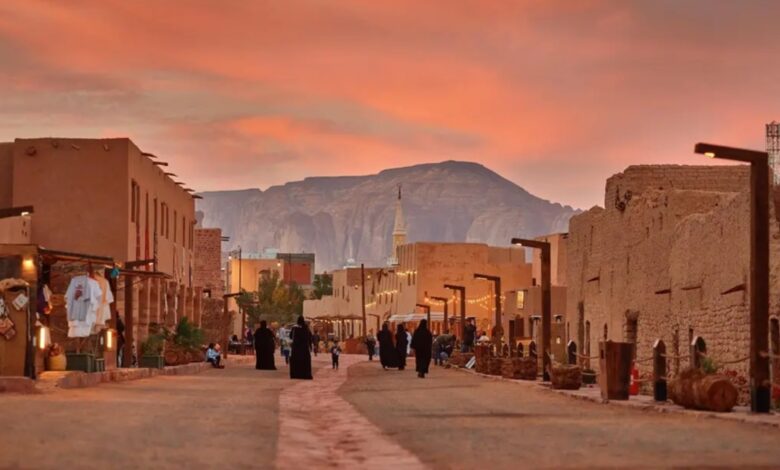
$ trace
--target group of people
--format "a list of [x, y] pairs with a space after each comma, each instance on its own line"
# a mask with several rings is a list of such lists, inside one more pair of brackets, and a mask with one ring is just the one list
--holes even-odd
[[[311, 358], [313, 336], [303, 317], [299, 316], [296, 325], [292, 327], [289, 333], [289, 338], [283, 337], [280, 341], [286, 361], [289, 365], [290, 379], [313, 379], [312, 373]], [[272, 330], [268, 328], [266, 321], [261, 321], [259, 327], [254, 333], [253, 341], [256, 355], [256, 370], [276, 370], [274, 355], [276, 346], [274, 335]]]
[[411, 348], [415, 350], [415, 364], [418, 377], [423, 378], [428, 374], [432, 356], [433, 336], [429, 329], [427, 320], [423, 319], [410, 339], [404, 325], [399, 323], [394, 338], [388, 323], [383, 324], [382, 329], [377, 336], [379, 347], [380, 362], [383, 369], [394, 368], [404, 370], [406, 366], [406, 360]]
[[[384, 369], [393, 368], [405, 370], [410, 350], [414, 348], [415, 366], [418, 377], [423, 378], [429, 373], [430, 362], [433, 357], [436, 364], [443, 363], [452, 353], [456, 344], [456, 337], [446, 332], [434, 338], [428, 327], [428, 320], [422, 319], [412, 335], [408, 332], [403, 324], [398, 324], [395, 334], [390, 330], [390, 323], [385, 322], [375, 339], [372, 331], [365, 337], [369, 358], [373, 360], [378, 342], [380, 363]], [[312, 333], [302, 315], [288, 333], [280, 330], [279, 341], [282, 355], [289, 364], [290, 379], [313, 379], [312, 372], [311, 356], [318, 353], [320, 338], [316, 332]], [[256, 356], [256, 370], [276, 370], [274, 355], [276, 347], [275, 333], [267, 326], [267, 321], [261, 321], [252, 338]], [[472, 349], [476, 341], [481, 340], [471, 319], [465, 326], [461, 345], [464, 352]], [[338, 369], [342, 349], [335, 340], [330, 348], [333, 369]], [[211, 344], [206, 358], [216, 366], [220, 365], [219, 352]]]

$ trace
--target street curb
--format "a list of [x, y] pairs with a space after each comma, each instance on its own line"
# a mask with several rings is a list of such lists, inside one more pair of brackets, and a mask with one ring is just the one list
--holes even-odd
[[588, 396], [573, 391], [561, 390], [554, 390], [549, 386], [537, 381], [527, 381], [511, 379], [500, 376], [496, 376], [479, 373], [475, 371], [458, 367], [450, 367], [449, 370], [454, 370], [497, 381], [511, 383], [546, 391], [570, 398], [588, 402], [644, 412], [653, 412], [657, 413], [682, 415], [700, 419], [716, 419], [742, 423], [746, 424], [766, 426], [780, 429], [780, 414], [772, 413], [768, 415], [747, 413], [740, 411], [725, 413], [719, 413], [686, 409], [668, 402], [668, 404], [644, 403], [628, 400], [605, 400], [598, 396]]
[[[211, 364], [204, 362], [196, 362], [187, 364], [174, 366], [167, 366], [161, 369], [145, 368], [116, 369], [102, 372], [88, 373], [77, 371], [55, 372], [44, 372], [35, 383], [35, 393], [50, 392], [60, 389], [69, 389], [95, 387], [103, 383], [117, 383], [161, 376], [194, 375], [212, 368]], [[254, 362], [254, 356], [232, 356], [225, 361], [227, 366], [247, 364]]]

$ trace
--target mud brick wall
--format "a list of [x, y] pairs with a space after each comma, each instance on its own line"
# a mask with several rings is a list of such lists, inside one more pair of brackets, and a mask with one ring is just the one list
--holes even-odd
[[[583, 305], [586, 337], [592, 356], [598, 352], [598, 341], [605, 337], [624, 342], [629, 338], [629, 317], [636, 317], [637, 355], [640, 359], [651, 355], [653, 342], [659, 338], [663, 339], [670, 354], [687, 354], [691, 335], [706, 339], [709, 355], [716, 360], [726, 361], [743, 357], [748, 354], [749, 322], [747, 287], [749, 276], [749, 169], [745, 166], [695, 167], [675, 166], [636, 166], [607, 180], [605, 208], [596, 207], [571, 219], [569, 235], [567, 280], [570, 297], [566, 307], [570, 318], [577, 318], [578, 303]], [[771, 225], [771, 314], [776, 315], [780, 309], [780, 233], [777, 222]], [[747, 374], [748, 362], [726, 366], [741, 374]], [[687, 366], [688, 360], [670, 361], [671, 371]], [[649, 371], [649, 365], [640, 363], [640, 373]], [[592, 366], [598, 367], [597, 361], [591, 361]]]
[[221, 344], [225, 351], [227, 347], [227, 340], [230, 336], [232, 321], [232, 313], [224, 313], [224, 299], [206, 298], [201, 299], [202, 305], [201, 327], [204, 331], [205, 343], [213, 342]]
[[213, 298], [221, 298], [224, 293], [224, 280], [221, 269], [221, 243], [222, 233], [221, 229], [210, 229], [195, 229], [194, 248], [193, 281], [193, 285], [211, 290]]

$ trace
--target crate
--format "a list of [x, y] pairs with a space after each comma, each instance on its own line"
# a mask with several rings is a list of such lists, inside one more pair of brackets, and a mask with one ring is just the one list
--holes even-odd
[[150, 368], [161, 369], [165, 366], [165, 361], [164, 356], [147, 356], [145, 355], [140, 357], [140, 367], [146, 368]]
[[81, 371], [91, 373], [96, 371], [96, 359], [94, 354], [86, 353], [78, 353], [73, 352], [69, 353], [66, 353], [67, 360], [66, 367], [68, 371]]

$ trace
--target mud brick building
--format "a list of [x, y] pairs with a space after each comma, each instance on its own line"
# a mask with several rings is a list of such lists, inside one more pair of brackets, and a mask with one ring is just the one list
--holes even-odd
[[[598, 355], [598, 342], [604, 339], [635, 342], [637, 358], [651, 356], [654, 340], [663, 339], [671, 356], [686, 356], [694, 336], [705, 339], [708, 354], [717, 362], [726, 362], [747, 356], [749, 348], [749, 168], [745, 166], [686, 166], [654, 165], [630, 167], [607, 180], [604, 207], [595, 207], [571, 219], [568, 244], [567, 315], [576, 326], [576, 338], [587, 356]], [[777, 213], [772, 203], [771, 246], [771, 345], [778, 349], [778, 315], [780, 304], [780, 234], [776, 217]], [[748, 361], [725, 366], [740, 374], [747, 375]], [[687, 358], [669, 360], [674, 373], [689, 364]], [[640, 372], [649, 372], [649, 364], [639, 364]], [[597, 360], [590, 364], [597, 369]]]
[[[0, 211], [9, 211], [16, 215], [3, 221], [8, 236], [1, 243], [27, 243], [65, 252], [104, 257], [115, 262], [121, 273], [116, 284], [115, 303], [117, 315], [131, 328], [125, 335], [140, 350], [140, 343], [149, 335], [149, 326], [154, 323], [172, 326], [185, 317], [199, 325], [202, 305], [200, 289], [193, 281], [193, 255], [195, 218], [194, 195], [183, 183], [174, 180], [167, 163], [155, 155], [141, 150], [129, 138], [89, 139], [63, 138], [36, 138], [0, 143]], [[72, 276], [86, 272], [91, 268], [88, 264], [71, 261], [67, 268], [36, 265], [40, 282], [51, 283], [58, 295]], [[64, 306], [55, 304], [51, 316], [55, 324], [65, 318]], [[52, 331], [52, 340], [66, 342], [57, 331]], [[40, 279], [41, 273], [51, 272], [51, 279]]]

